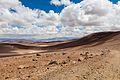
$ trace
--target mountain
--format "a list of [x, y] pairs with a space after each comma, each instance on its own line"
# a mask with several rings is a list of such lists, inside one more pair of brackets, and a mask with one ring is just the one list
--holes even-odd
[[87, 45], [91, 46], [92, 44], [92, 46], [99, 45], [103, 44], [109, 40], [115, 39], [113, 41], [113, 42], [117, 40], [118, 42], [120, 39], [120, 31], [116, 32], [103, 32], [95, 33], [91, 34], [79, 39], [73, 40], [69, 42], [61, 44], [53, 45], [55, 46], [49, 46], [45, 48], [51, 48], [55, 49], [53, 48], [60, 49], [67, 48], [81, 46]]

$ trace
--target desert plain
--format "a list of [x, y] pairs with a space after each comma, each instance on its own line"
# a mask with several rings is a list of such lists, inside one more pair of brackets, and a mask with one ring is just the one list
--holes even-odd
[[118, 32], [104, 32], [94, 33], [86, 36], [79, 39], [65, 41], [59, 42], [43, 42], [35, 43], [27, 42], [29, 43], [21, 42], [0, 42], [0, 80], [120, 80], [120, 31], [116, 31]]

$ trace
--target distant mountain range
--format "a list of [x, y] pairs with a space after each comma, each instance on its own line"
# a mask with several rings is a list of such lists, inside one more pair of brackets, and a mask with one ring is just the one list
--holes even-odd
[[55, 38], [43, 39], [19, 39], [5, 38], [0, 38], [0, 42], [14, 42], [23, 43], [27, 43], [40, 42], [50, 42], [59, 41], [63, 41], [76, 39], [78, 38], [70, 37], [57, 37], [59, 38]]

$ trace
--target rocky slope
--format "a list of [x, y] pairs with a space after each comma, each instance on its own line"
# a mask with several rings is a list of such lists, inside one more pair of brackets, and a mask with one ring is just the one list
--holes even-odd
[[[66, 42], [62, 43], [49, 43], [49, 45], [44, 43], [45, 46], [41, 46], [41, 44], [27, 44], [13, 43], [8, 43], [10, 44], [2, 43], [0, 45], [0, 56], [1, 54], [0, 63], [0, 79], [3, 80], [120, 80], [120, 32], [103, 32], [101, 33], [97, 33], [89, 35], [80, 39]], [[7, 50], [7, 54], [6, 56], [6, 52]]]

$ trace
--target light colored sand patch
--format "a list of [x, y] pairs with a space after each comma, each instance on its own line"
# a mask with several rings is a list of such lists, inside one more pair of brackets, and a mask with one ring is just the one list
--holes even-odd
[[16, 51], [12, 51], [18, 54], [30, 54], [35, 53], [44, 52], [41, 50], [14, 50]]

